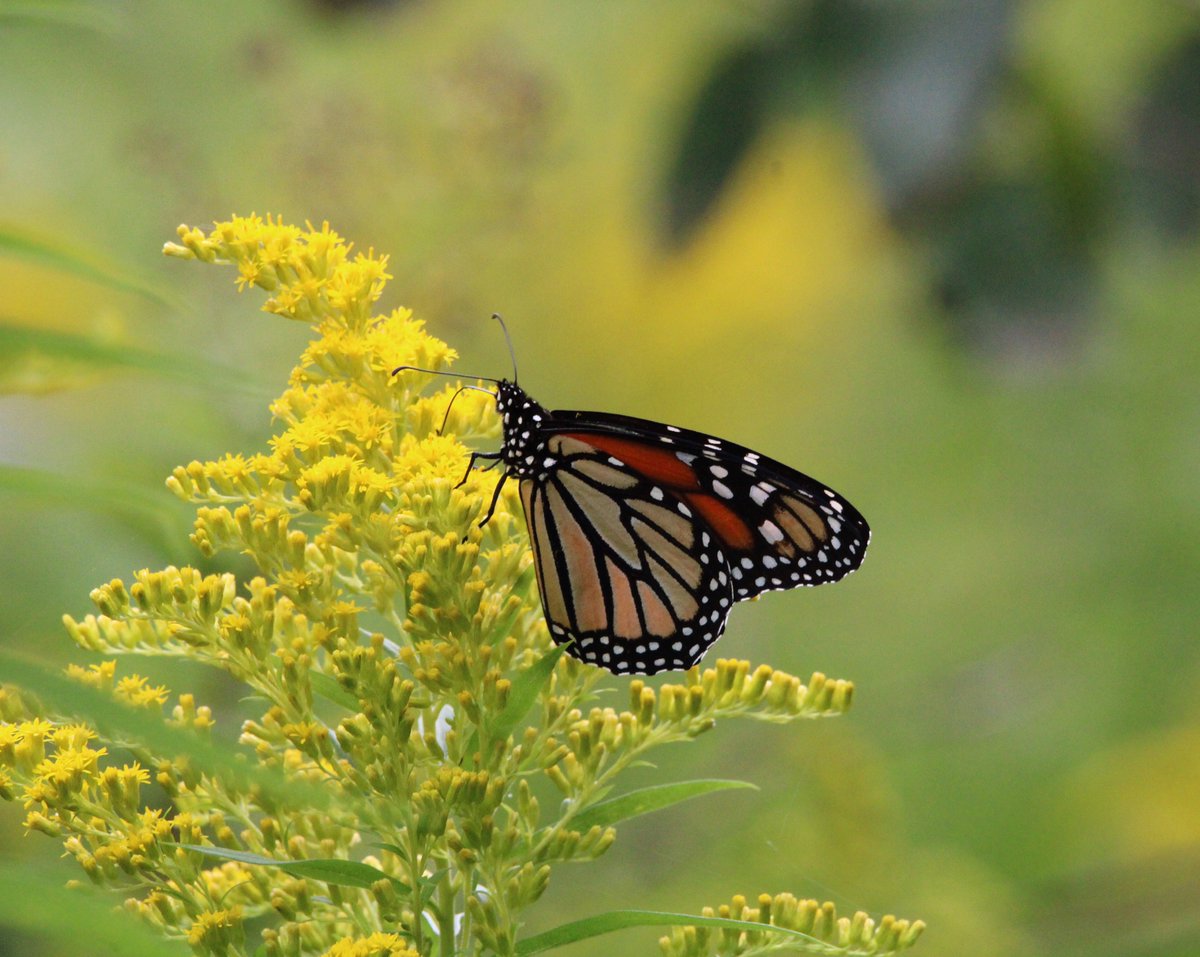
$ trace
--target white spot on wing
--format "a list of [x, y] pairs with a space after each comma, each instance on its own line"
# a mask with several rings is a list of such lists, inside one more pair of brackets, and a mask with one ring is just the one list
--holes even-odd
[[759, 531], [768, 542], [773, 544], [783, 540], [784, 536], [781, 530], [770, 520], [765, 520], [759, 527]]

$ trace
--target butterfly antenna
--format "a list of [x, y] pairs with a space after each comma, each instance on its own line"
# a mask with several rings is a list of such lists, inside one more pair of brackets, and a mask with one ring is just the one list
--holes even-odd
[[[403, 365], [395, 368], [391, 373], [393, 376], [405, 371], [415, 371], [421, 373], [433, 375], [461, 378], [471, 378], [494, 383], [499, 385], [499, 380], [490, 377], [474, 376], [465, 375], [460, 373], [448, 371], [438, 371], [410, 365]], [[475, 389], [486, 392], [490, 395], [492, 394], [489, 390], [481, 389], [479, 386], [462, 386], [468, 389]]]
[[443, 418], [443, 422], [437, 432], [439, 436], [444, 434], [450, 412], [455, 401], [462, 392], [468, 390], [480, 391], [494, 398], [495, 394], [488, 390], [472, 385], [462, 385], [454, 394], [448, 404]]
[[515, 385], [518, 381], [518, 373], [515, 352], [509, 332], [505, 323], [501, 315], [497, 313], [493, 313], [492, 318], [496, 320], [500, 325], [506, 342], [513, 368], [513, 381]]

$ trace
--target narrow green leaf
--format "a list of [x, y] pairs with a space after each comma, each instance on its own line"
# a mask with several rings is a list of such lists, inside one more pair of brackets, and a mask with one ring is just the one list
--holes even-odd
[[333, 802], [328, 788], [288, 778], [281, 771], [248, 761], [246, 753], [227, 743], [215, 742], [186, 729], [168, 725], [159, 713], [134, 709], [101, 692], [0, 648], [0, 681], [10, 682], [35, 694], [51, 713], [85, 720], [107, 740], [119, 745], [138, 744], [154, 754], [165, 757], [184, 755], [192, 766], [246, 789], [257, 788], [265, 801], [297, 806], [325, 809]]
[[409, 853], [399, 846], [393, 843], [383, 842], [368, 842], [368, 846], [376, 847], [385, 850], [387, 850], [398, 856], [400, 859], [405, 861], [409, 860]]
[[[142, 280], [125, 275], [113, 266], [98, 263], [94, 258], [81, 251], [60, 242], [39, 238], [10, 226], [0, 226], [0, 255], [25, 259], [50, 268], [86, 279], [119, 291], [132, 293], [162, 305], [171, 305], [170, 297]], [[53, 6], [45, 3], [37, 5], [43, 9]], [[77, 5], [74, 9], [85, 10], [85, 5]], [[31, 5], [25, 5], [23, 9], [32, 9]], [[14, 13], [15, 8], [9, 8], [7, 12]]]
[[583, 811], [571, 820], [570, 827], [575, 830], [584, 830], [595, 825], [606, 826], [644, 814], [663, 809], [677, 803], [705, 794], [723, 790], [748, 788], [757, 790], [757, 786], [751, 783], [737, 780], [702, 779], [652, 786], [633, 791], [601, 802]]
[[126, 342], [102, 340], [92, 336], [38, 329], [5, 322], [0, 324], [0, 394], [44, 394], [91, 385], [97, 375], [126, 370], [145, 372], [196, 385], [258, 394], [264, 391], [252, 378], [234, 369], [193, 356], [174, 355], [138, 348]]
[[353, 712], [358, 712], [362, 706], [359, 698], [342, 686], [335, 678], [322, 672], [311, 671], [309, 675], [313, 690], [318, 695]]
[[428, 903], [431, 900], [439, 882], [443, 880], [450, 871], [450, 868], [442, 868], [421, 879], [421, 883], [422, 889], [420, 897], [422, 904]]
[[118, 14], [104, 6], [87, 0], [57, 0], [50, 2], [43, 0], [7, 0], [0, 8], [0, 21], [27, 21], [32, 25], [37, 25], [81, 28], [106, 33], [117, 33]]
[[180, 847], [212, 857], [260, 866], [276, 867], [293, 876], [343, 886], [369, 889], [380, 880], [388, 880], [407, 893], [411, 890], [407, 884], [375, 867], [362, 862], [340, 859], [278, 860], [247, 852], [214, 846], [186, 844], [179, 844]]
[[808, 934], [757, 922], [679, 913], [632, 910], [610, 912], [568, 923], [538, 935], [517, 942], [516, 954], [525, 957], [576, 942], [627, 928], [645, 926], [706, 926], [726, 928], [741, 931], [767, 931], [818, 945], [824, 949], [815, 952], [830, 953], [829, 946]]
[[156, 934], [143, 923], [116, 909], [112, 898], [99, 896], [87, 887], [72, 889], [66, 887], [63, 873], [23, 861], [0, 865], [0, 939], [11, 940], [13, 930], [34, 940], [53, 943], [46, 951], [77, 954], [102, 954], [114, 957], [185, 957], [193, 952], [181, 941], [170, 941]]
[[533, 706], [539, 693], [547, 685], [555, 666], [566, 650], [566, 644], [554, 647], [514, 679], [505, 707], [501, 713], [490, 725], [488, 730], [493, 739], [500, 740], [508, 737]]
[[188, 507], [164, 491], [158, 495], [148, 495], [145, 487], [134, 483], [89, 479], [74, 475], [65, 475], [44, 470], [0, 465], [0, 494], [14, 494], [27, 500], [57, 507], [63, 506], [121, 516], [169, 555], [178, 553], [182, 542], [186, 542], [191, 522]]

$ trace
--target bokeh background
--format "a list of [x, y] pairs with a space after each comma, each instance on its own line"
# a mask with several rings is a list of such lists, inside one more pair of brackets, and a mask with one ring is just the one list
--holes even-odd
[[[255, 211], [320, 222], [393, 257], [387, 306], [409, 305], [460, 352], [464, 371], [505, 375], [509, 358], [489, 313], [507, 316], [527, 389], [551, 407], [606, 409], [712, 431], [810, 471], [849, 496], [876, 532], [864, 570], [837, 587], [776, 595], [737, 609], [718, 653], [855, 680], [857, 703], [846, 719], [796, 727], [724, 725], [635, 781], [740, 776], [762, 788], [713, 796], [628, 825], [600, 863], [559, 871], [531, 930], [616, 907], [692, 911], [740, 892], [782, 891], [929, 921], [920, 954], [1183, 957], [1200, 953], [1200, 493], [1200, 9], [1195, 4], [1085, 0], [450, 2], [6, 2], [0, 9], [0, 642], [56, 663], [79, 659], [58, 620], [89, 611], [88, 589], [138, 568], [198, 562], [187, 540], [191, 514], [161, 484], [175, 464], [263, 447], [270, 425], [266, 409], [301, 349], [307, 330], [267, 315], [224, 274], [160, 257], [176, 226]], [[19, 808], [0, 813], [0, 857], [8, 874], [43, 866], [58, 850], [45, 837], [21, 837]], [[657, 953], [654, 930], [574, 946], [573, 954]], [[60, 952], [30, 928], [0, 932], [0, 954]], [[164, 679], [177, 688], [211, 679], [173, 671]]]

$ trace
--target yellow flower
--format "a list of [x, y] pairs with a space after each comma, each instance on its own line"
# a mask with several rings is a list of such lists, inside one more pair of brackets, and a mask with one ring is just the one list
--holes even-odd
[[405, 941], [396, 934], [386, 933], [374, 933], [367, 937], [354, 938], [348, 937], [338, 941], [321, 957], [418, 957], [418, 952], [410, 948]]
[[130, 675], [120, 679], [117, 683], [115, 691], [117, 697], [137, 706], [149, 707], [155, 705], [161, 705], [165, 703], [169, 695], [168, 689], [163, 686], [150, 686], [146, 677], [135, 675]]
[[0, 767], [12, 766], [15, 760], [14, 748], [22, 740], [23, 734], [18, 725], [10, 722], [0, 722]]
[[51, 737], [56, 749], [67, 749], [83, 747], [89, 742], [96, 739], [97, 735], [94, 729], [82, 724], [73, 724], [57, 727], [52, 733]]
[[170, 256], [192, 256], [207, 262], [226, 261], [238, 265], [240, 289], [255, 285], [276, 293], [263, 307], [267, 311], [312, 323], [335, 311], [358, 323], [367, 320], [370, 305], [378, 299], [389, 276], [386, 256], [377, 257], [370, 251], [350, 258], [350, 247], [325, 223], [318, 231], [309, 224], [306, 231], [274, 219], [249, 216], [215, 224], [210, 235], [183, 225], [177, 231], [182, 244], [167, 243], [163, 251]]
[[85, 792], [96, 774], [99, 758], [108, 753], [106, 748], [92, 749], [85, 746], [58, 750], [55, 754], [39, 763], [35, 769], [35, 781], [26, 796], [29, 803], [39, 802], [55, 805], [71, 796]]
[[232, 908], [204, 912], [194, 918], [187, 934], [188, 941], [193, 947], [202, 948], [218, 953], [222, 952], [241, 938], [242, 909], [239, 905]]
[[382, 317], [365, 332], [366, 353], [371, 359], [371, 366], [390, 376], [391, 370], [402, 365], [408, 365], [437, 370], [443, 370], [458, 357], [457, 352], [442, 341], [428, 334], [423, 320], [415, 319], [410, 309], [401, 308]]
[[23, 722], [18, 725], [18, 730], [24, 740], [36, 739], [43, 740], [54, 732], [54, 724], [42, 718], [34, 718]]
[[[149, 771], [135, 763], [118, 768], [109, 766], [99, 776], [101, 788], [110, 806], [124, 818], [135, 817], [139, 812], [141, 785], [149, 782], [150, 778]], [[153, 832], [145, 827], [137, 829], [139, 849], [153, 840]]]
[[171, 839], [173, 824], [178, 824], [180, 818], [186, 818], [186, 814], [177, 817], [175, 822], [167, 821], [164, 817], [161, 809], [153, 808], [145, 808], [139, 813], [138, 820], [141, 826], [150, 830], [157, 839]]
[[316, 721], [306, 721], [283, 724], [282, 731], [289, 739], [298, 745], [310, 745], [315, 742], [326, 739], [328, 735], [328, 728]]
[[221, 900], [231, 892], [241, 892], [243, 899], [251, 899], [261, 896], [253, 892], [254, 886], [263, 875], [262, 870], [253, 871], [242, 864], [230, 861], [201, 872], [201, 877], [210, 899]]
[[[37, 720], [0, 725], [0, 798], [24, 793], [28, 828], [57, 836], [93, 882], [130, 891], [127, 907], [208, 957], [245, 953], [243, 906], [261, 928], [265, 952], [346, 957], [417, 957], [411, 942], [384, 928], [458, 925], [463, 952], [509, 952], [524, 910], [542, 895], [554, 862], [597, 858], [616, 839], [614, 827], [573, 827], [652, 746], [691, 739], [728, 714], [780, 721], [845, 711], [853, 686], [814, 674], [810, 680], [725, 659], [671, 683], [630, 682], [628, 709], [594, 707], [600, 671], [570, 658], [544, 658], [551, 641], [542, 616], [515, 482], [509, 484], [486, 528], [478, 527], [500, 472], [466, 471], [469, 443], [493, 450], [501, 428], [491, 396], [398, 365], [445, 371], [457, 356], [406, 309], [372, 315], [388, 276], [386, 256], [356, 252], [327, 225], [301, 228], [253, 215], [215, 224], [210, 234], [183, 226], [167, 254], [235, 265], [239, 287], [267, 290], [266, 310], [311, 323], [313, 337], [272, 408], [277, 433], [265, 450], [175, 468], [167, 486], [198, 506], [192, 542], [215, 567], [223, 552], [251, 574], [171, 567], [137, 571], [129, 587], [114, 579], [91, 592], [98, 613], [65, 624], [73, 640], [93, 652], [181, 657], [222, 671], [244, 688], [239, 757], [232, 765], [155, 740], [118, 742], [147, 764], [103, 765], [106, 752], [88, 726]], [[213, 860], [181, 846], [206, 844], [284, 860], [358, 860], [401, 879], [350, 887], [251, 863]], [[73, 678], [131, 704], [161, 710], [169, 691], [105, 663], [68, 669]], [[185, 692], [169, 715], [139, 716], [193, 730], [213, 727], [213, 714]], [[539, 810], [532, 786], [545, 776], [572, 800]], [[760, 899], [758, 915], [779, 922], [789, 915], [789, 898]], [[143, 807], [144, 784], [170, 812]], [[388, 842], [363, 860], [367, 836]], [[437, 868], [435, 894], [419, 878]], [[728, 910], [754, 910], [739, 897]]]
[[453, 438], [446, 436], [431, 436], [419, 438], [409, 435], [401, 443], [400, 455], [394, 465], [394, 475], [399, 484], [406, 487], [411, 486], [415, 481], [436, 478], [451, 480], [456, 483], [465, 476], [465, 464], [462, 454], [462, 446]]
[[14, 731], [8, 736], [12, 746], [12, 762], [16, 768], [25, 771], [30, 771], [40, 765], [46, 756], [45, 741], [53, 732], [54, 726], [40, 717], [17, 724]]
[[239, 273], [238, 284], [239, 292], [250, 286], [258, 284], [261, 274], [261, 264], [257, 261], [247, 260], [239, 263]]
[[111, 690], [113, 686], [116, 664], [115, 660], [109, 660], [97, 664], [93, 664], [85, 668], [75, 664], [68, 665], [67, 672], [68, 676], [88, 686], [102, 690]]

